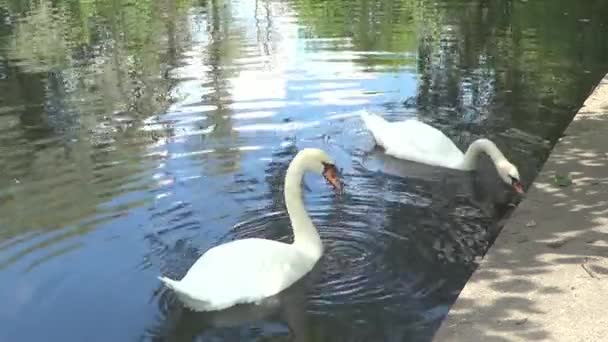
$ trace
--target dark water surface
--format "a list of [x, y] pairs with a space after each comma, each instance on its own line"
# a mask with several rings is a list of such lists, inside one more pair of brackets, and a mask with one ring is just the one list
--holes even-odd
[[[478, 136], [490, 137], [519, 168], [525, 182], [531, 182], [554, 143], [594, 85], [608, 69], [607, 1], [538, 0], [534, 1], [418, 1], [128, 0], [0, 0], [0, 341], [287, 341], [428, 341], [495, 234], [506, 209], [519, 200], [500, 182], [489, 163], [477, 174], [450, 172], [389, 159], [374, 149], [357, 115], [360, 109], [374, 110], [395, 120], [414, 116], [441, 127], [463, 149]], [[298, 149], [319, 146], [336, 158], [347, 184], [346, 194], [337, 199], [319, 176], [307, 176], [306, 202], [326, 246], [326, 254], [310, 276], [266, 306], [227, 312], [223, 315], [192, 315], [155, 279], [159, 273], [180, 278], [199, 255], [211, 247], [233, 239], [253, 236], [289, 241], [292, 236], [282, 197], [284, 171]]]

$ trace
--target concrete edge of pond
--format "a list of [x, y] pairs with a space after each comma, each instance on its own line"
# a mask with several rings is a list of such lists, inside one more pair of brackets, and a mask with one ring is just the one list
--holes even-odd
[[435, 342], [452, 341], [483, 342], [514, 341], [605, 341], [608, 334], [608, 225], [608, 75], [606, 75], [587, 99], [557, 144], [523, 200], [516, 209], [453, 305], [434, 338]]

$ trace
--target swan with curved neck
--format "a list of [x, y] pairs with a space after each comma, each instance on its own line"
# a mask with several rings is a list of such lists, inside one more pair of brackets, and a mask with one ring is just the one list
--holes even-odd
[[289, 244], [267, 239], [251, 238], [232, 241], [210, 249], [197, 260], [182, 279], [178, 281], [163, 277], [158, 277], [166, 286], [174, 291], [179, 299], [189, 308], [196, 311], [211, 311], [220, 310], [242, 303], [253, 303], [277, 294], [290, 286], [311, 270], [323, 253], [322, 242], [314, 225], [304, 206], [301, 187], [304, 174], [310, 172], [322, 174], [338, 193], [343, 189], [332, 160], [323, 150], [310, 148], [299, 152], [289, 165], [285, 178], [284, 196], [294, 235], [293, 243]]
[[509, 161], [492, 141], [484, 138], [474, 141], [464, 153], [446, 136], [439, 130], [422, 122], [412, 119], [399, 122], [389, 122], [377, 115], [363, 112], [361, 118], [379, 146], [383, 147], [387, 154], [397, 158], [448, 168], [469, 171], [475, 169], [480, 154], [485, 153], [491, 158], [501, 179], [519, 193], [524, 193], [518, 169]]

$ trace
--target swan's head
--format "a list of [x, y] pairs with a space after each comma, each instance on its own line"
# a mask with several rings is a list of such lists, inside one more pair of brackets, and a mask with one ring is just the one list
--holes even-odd
[[503, 181], [514, 188], [517, 193], [524, 193], [523, 186], [521, 182], [519, 173], [517, 168], [511, 163], [506, 160], [497, 163], [497, 169], [498, 173]]
[[328, 182], [333, 187], [336, 192], [341, 193], [343, 186], [338, 174], [338, 171], [332, 158], [323, 150], [314, 148], [308, 148], [303, 150], [299, 153], [304, 157], [306, 168], [314, 172], [320, 173]]

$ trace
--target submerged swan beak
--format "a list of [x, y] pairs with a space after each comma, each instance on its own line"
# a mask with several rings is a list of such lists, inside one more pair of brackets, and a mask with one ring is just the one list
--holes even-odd
[[337, 193], [340, 194], [342, 193], [343, 185], [339, 178], [337, 170], [335, 165], [333, 164], [327, 163], [323, 163], [324, 169], [322, 173], [324, 177], [332, 186]]
[[524, 192], [523, 186], [521, 182], [515, 179], [512, 180], [512, 185], [516, 192], [520, 194], [523, 194]]

